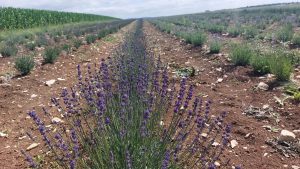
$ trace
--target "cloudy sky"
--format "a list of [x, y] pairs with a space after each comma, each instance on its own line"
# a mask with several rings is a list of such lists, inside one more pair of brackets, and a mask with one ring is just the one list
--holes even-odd
[[293, 1], [296, 2], [300, 0], [0, 0], [0, 6], [4, 6], [28, 8], [41, 9], [54, 10], [76, 12], [90, 13], [107, 15], [122, 18], [150, 17], [153, 16], [161, 16], [192, 13], [201, 12], [207, 10], [212, 10], [229, 8], [233, 8], [256, 5], [263, 4], [277, 3], [282, 2], [289, 2]]

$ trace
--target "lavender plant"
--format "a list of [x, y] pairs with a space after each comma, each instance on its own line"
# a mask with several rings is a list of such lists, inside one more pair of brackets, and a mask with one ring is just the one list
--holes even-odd
[[[61, 101], [53, 97], [52, 102], [57, 108], [65, 112], [64, 117], [68, 125], [57, 124], [60, 129], [53, 135], [45, 130], [45, 126], [34, 111], [29, 114], [35, 122], [47, 146], [50, 150], [57, 164], [63, 168], [95, 168], [104, 169], [108, 168], [123, 169], [137, 169], [146, 168], [150, 169], [187, 168], [215, 168], [215, 161], [220, 160], [220, 156], [226, 148], [229, 140], [231, 127], [224, 124], [225, 112], [215, 118], [210, 118], [211, 101], [205, 101], [199, 97], [194, 97], [194, 85], [188, 86], [184, 77], [178, 87], [168, 76], [168, 72], [161, 62], [146, 52], [142, 27], [142, 22], [138, 20], [135, 30], [127, 36], [126, 41], [116, 53], [114, 57], [101, 61], [99, 68], [88, 66], [87, 73], [83, 73], [80, 66], [78, 66], [78, 84], [70, 90], [64, 89], [61, 95]], [[32, 167], [36, 167], [31, 158], [26, 156]]]

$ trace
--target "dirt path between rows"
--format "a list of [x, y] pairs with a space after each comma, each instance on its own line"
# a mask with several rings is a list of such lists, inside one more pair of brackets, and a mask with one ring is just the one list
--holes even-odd
[[[232, 166], [241, 164], [243, 169], [270, 169], [291, 168], [292, 165], [299, 165], [300, 161], [299, 157], [292, 157], [288, 158], [282, 155], [266, 144], [265, 141], [274, 137], [278, 137], [279, 133], [269, 131], [264, 128], [265, 125], [275, 126], [281, 129], [294, 130], [299, 130], [300, 122], [299, 112], [300, 106], [288, 103], [283, 108], [279, 108], [277, 104], [274, 100], [274, 96], [281, 97], [282, 92], [278, 90], [264, 91], [260, 91], [254, 90], [255, 86], [262, 80], [257, 77], [250, 76], [248, 72], [251, 72], [250, 68], [238, 67], [231, 66], [222, 55], [215, 55], [205, 54], [201, 48], [195, 48], [186, 44], [179, 39], [168, 34], [158, 31], [154, 26], [145, 21], [144, 30], [149, 52], [161, 57], [162, 62], [170, 66], [170, 73], [175, 71], [174, 67], [193, 67], [199, 70], [199, 74], [188, 79], [189, 83], [196, 85], [196, 94], [210, 98], [213, 103], [212, 114], [218, 114], [224, 111], [228, 112], [228, 116], [226, 121], [233, 124], [233, 129], [232, 138], [238, 142], [238, 147], [230, 148], [226, 153], [226, 159], [230, 159], [230, 165], [225, 167], [221, 164], [221, 168], [232, 168]], [[261, 107], [268, 105], [278, 112], [280, 121], [276, 124], [276, 119], [271, 119], [259, 121], [241, 113], [251, 105]], [[178, 77], [176, 82], [180, 83]]]
[[[34, 109], [41, 115], [42, 113], [42, 106], [51, 111], [50, 97], [59, 97], [61, 90], [66, 87], [70, 89], [77, 81], [77, 71], [76, 67], [78, 64], [82, 65], [82, 69], [86, 69], [88, 64], [94, 65], [95, 64], [99, 65], [100, 59], [110, 57], [114, 51], [122, 42], [126, 33], [133, 28], [134, 23], [131, 23], [114, 34], [110, 35], [102, 40], [97, 40], [94, 44], [81, 46], [77, 51], [59, 58], [55, 64], [51, 65], [46, 65], [36, 68], [30, 75], [20, 78], [15, 78], [7, 85], [0, 86], [0, 132], [7, 134], [7, 137], [0, 137], [0, 169], [14, 169], [27, 168], [24, 160], [24, 156], [20, 153], [20, 149], [25, 149], [34, 142], [25, 134], [30, 128], [34, 127], [32, 120], [28, 118], [27, 112]], [[41, 153], [42, 144], [40, 146], [30, 151], [29, 154], [34, 154]], [[45, 85], [45, 82], [54, 79], [55, 83], [49, 87]], [[61, 118], [57, 111], [52, 113], [52, 115]]]

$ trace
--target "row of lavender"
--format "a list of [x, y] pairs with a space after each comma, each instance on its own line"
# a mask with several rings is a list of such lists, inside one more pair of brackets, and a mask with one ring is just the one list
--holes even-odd
[[[223, 123], [225, 112], [216, 118], [210, 118], [210, 111], [211, 101], [205, 101], [198, 97], [194, 97], [194, 86], [186, 85], [186, 79], [182, 79], [180, 86], [176, 86], [174, 82], [168, 77], [168, 72], [161, 62], [146, 52], [142, 27], [143, 23], [140, 19], [136, 24], [135, 31], [127, 35], [126, 40], [113, 57], [101, 61], [99, 68], [88, 67], [87, 73], [84, 73], [78, 65], [78, 84], [69, 90], [65, 89], [61, 95], [63, 102], [53, 98], [52, 101], [57, 107], [65, 112], [65, 120], [69, 124], [56, 124], [60, 129], [54, 135], [45, 129], [45, 123], [41, 121], [36, 112], [32, 111], [29, 114], [36, 123], [44, 141], [52, 154], [53, 161], [62, 168], [95, 168], [104, 169], [108, 168], [123, 169], [137, 169], [146, 168], [150, 169], [185, 168], [216, 168], [215, 164], [220, 158], [227, 146], [230, 132], [230, 126]], [[24, 153], [31, 166], [37, 168], [42, 166], [34, 162], [28, 154]]]

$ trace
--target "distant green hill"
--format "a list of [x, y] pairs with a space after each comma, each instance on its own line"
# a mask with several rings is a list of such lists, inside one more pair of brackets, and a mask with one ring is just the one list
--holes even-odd
[[65, 12], [53, 11], [41, 10], [27, 9], [13, 8], [9, 7], [7, 8], [0, 8], [0, 30], [4, 30], [21, 29], [31, 28], [43, 26], [63, 24], [70, 23], [86, 21], [103, 21], [116, 20], [117, 18], [106, 16], [89, 14], [77, 13]]

